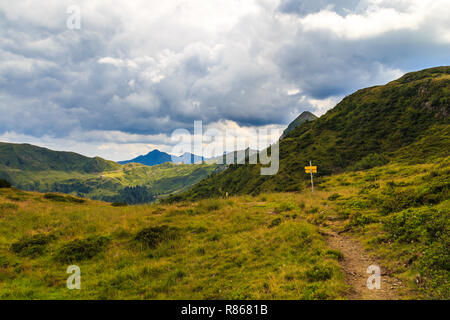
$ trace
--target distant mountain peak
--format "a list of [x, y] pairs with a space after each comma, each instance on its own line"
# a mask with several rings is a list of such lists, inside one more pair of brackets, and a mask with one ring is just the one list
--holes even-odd
[[181, 163], [188, 164], [192, 164], [201, 162], [205, 159], [201, 156], [195, 155], [191, 153], [187, 152], [180, 156], [172, 155], [161, 151], [157, 149], [155, 149], [144, 155], [139, 156], [130, 160], [122, 161], [118, 162], [119, 164], [138, 163], [149, 166], [152, 166], [165, 163], [175, 163], [179, 164]]
[[284, 131], [280, 139], [283, 139], [287, 134], [303, 124], [304, 123], [308, 121], [313, 121], [319, 118], [309, 111], [304, 111], [293, 121], [289, 124], [289, 125]]
[[130, 160], [122, 161], [118, 162], [119, 164], [136, 163], [145, 164], [143, 165], [151, 166], [161, 164], [168, 162], [171, 162], [172, 156], [164, 152], [159, 151], [158, 149], [154, 149], [145, 155], [142, 155], [137, 157]]

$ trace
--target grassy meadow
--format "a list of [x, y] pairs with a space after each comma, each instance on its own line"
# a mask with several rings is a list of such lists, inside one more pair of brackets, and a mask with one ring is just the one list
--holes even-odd
[[132, 186], [140, 186], [146, 190], [147, 196], [139, 202], [148, 202], [156, 198], [164, 197], [173, 193], [181, 192], [213, 173], [217, 166], [213, 164], [191, 165], [166, 163], [154, 166], [147, 166], [134, 163], [123, 165], [114, 164], [114, 168], [105, 171], [91, 172], [69, 171], [48, 169], [44, 170], [31, 170], [5, 167], [0, 165], [0, 178], [4, 177], [20, 189], [41, 192], [61, 192], [90, 199], [114, 202], [128, 202], [133, 195], [127, 187]]
[[[109, 203], [55, 194], [43, 194], [8, 188], [0, 189], [0, 299], [347, 299], [350, 289], [341, 263], [342, 253], [329, 247], [327, 233], [332, 229], [360, 241], [370, 255], [407, 285], [401, 298], [449, 299], [449, 208], [450, 158], [441, 158], [427, 165], [390, 164], [365, 170], [319, 178], [314, 196], [306, 187], [302, 192], [267, 193], [256, 196], [240, 196], [180, 203], [127, 206], [113, 206]], [[66, 289], [67, 267], [73, 263], [81, 268], [82, 290]]]

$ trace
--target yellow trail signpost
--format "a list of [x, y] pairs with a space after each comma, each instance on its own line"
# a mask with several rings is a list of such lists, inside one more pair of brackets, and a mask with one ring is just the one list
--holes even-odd
[[314, 193], [314, 188], [313, 177], [313, 173], [317, 173], [317, 166], [312, 166], [312, 162], [310, 160], [310, 166], [306, 166], [305, 169], [305, 173], [310, 174], [311, 174], [311, 183], [312, 193]]

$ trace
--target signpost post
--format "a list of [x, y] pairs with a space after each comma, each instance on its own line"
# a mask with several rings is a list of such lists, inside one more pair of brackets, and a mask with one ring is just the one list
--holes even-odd
[[313, 177], [313, 173], [317, 173], [317, 166], [312, 166], [312, 162], [310, 160], [310, 166], [305, 167], [305, 171], [306, 173], [310, 173], [311, 177], [311, 183], [312, 193], [314, 193], [314, 188]]

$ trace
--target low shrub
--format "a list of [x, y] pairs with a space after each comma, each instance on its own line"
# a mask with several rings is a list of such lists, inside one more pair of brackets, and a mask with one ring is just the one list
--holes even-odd
[[91, 259], [99, 254], [105, 250], [107, 246], [110, 241], [110, 238], [105, 236], [93, 236], [83, 239], [77, 239], [63, 245], [59, 250], [56, 255], [56, 260], [62, 263], [70, 263], [82, 261]]
[[392, 215], [385, 219], [383, 226], [387, 233], [389, 239], [401, 242], [408, 243], [412, 241], [421, 241], [425, 243], [430, 243], [436, 241], [446, 234], [448, 233], [448, 222], [449, 218], [447, 213], [435, 209], [425, 208], [421, 208], [419, 209], [409, 209]]
[[11, 262], [10, 261], [6, 256], [2, 255], [0, 255], [0, 268], [7, 268], [11, 266]]
[[327, 300], [332, 299], [334, 298], [327, 289], [321, 286], [320, 283], [308, 283], [302, 290], [301, 299], [304, 300]]
[[386, 215], [392, 213], [398, 212], [408, 208], [415, 207], [422, 205], [422, 201], [413, 190], [404, 190], [402, 191], [394, 191], [390, 193], [385, 192], [385, 196], [378, 199], [377, 205], [381, 209], [381, 213]]
[[282, 221], [281, 218], [276, 218], [273, 220], [272, 221], [268, 227], [271, 228], [275, 227], [281, 224]]
[[120, 207], [129, 206], [125, 203], [121, 202], [115, 202], [111, 203], [111, 206], [116, 207]]
[[317, 207], [310, 207], [310, 209], [308, 209], [306, 213], [310, 214], [314, 214], [319, 212], [319, 208]]
[[28, 237], [24, 237], [11, 245], [11, 251], [18, 254], [22, 256], [35, 257], [42, 255], [45, 251], [47, 244], [56, 239], [57, 238], [53, 235], [38, 234], [33, 236]]
[[424, 251], [422, 256], [416, 261], [416, 267], [420, 273], [424, 278], [424, 282], [423, 286], [426, 291], [436, 298], [441, 299], [449, 299], [450, 295], [450, 239], [448, 235], [440, 241], [437, 241], [427, 247]]
[[348, 219], [351, 215], [352, 211], [343, 209], [340, 209], [336, 211], [336, 215], [338, 220], [344, 220]]
[[52, 193], [48, 193], [44, 195], [44, 198], [50, 200], [58, 202], [78, 203], [83, 203], [86, 201], [83, 199], [78, 198], [68, 195], [66, 196], [58, 194]]
[[389, 162], [387, 158], [384, 155], [378, 154], [373, 153], [366, 156], [357, 162], [352, 166], [351, 165], [350, 170], [357, 171], [365, 170], [373, 168], [378, 166], [382, 166], [388, 163]]
[[0, 206], [0, 210], [16, 210], [20, 207], [16, 204], [12, 203], [1, 203]]
[[11, 188], [11, 183], [8, 181], [4, 179], [0, 179], [0, 188]]
[[332, 249], [330, 249], [325, 252], [326, 255], [331, 257], [339, 261], [340, 261], [344, 259], [344, 255], [341, 251]]
[[341, 196], [340, 194], [336, 193], [334, 193], [334, 194], [328, 197], [329, 202], [330, 201], [334, 201], [340, 198]]
[[347, 227], [365, 226], [366, 225], [377, 222], [379, 221], [375, 217], [359, 212], [357, 212], [352, 214], [351, 213], [350, 220], [347, 225]]
[[143, 246], [149, 248], [154, 248], [158, 246], [161, 242], [166, 241], [173, 240], [179, 237], [179, 229], [174, 227], [170, 227], [166, 225], [161, 225], [163, 226], [150, 227], [143, 229], [136, 234], [135, 239], [138, 242]]
[[199, 203], [197, 207], [200, 210], [205, 210], [206, 212], [210, 212], [218, 210], [221, 208], [222, 208], [223, 204], [220, 200], [214, 199], [210, 199], [212, 200], [204, 200]]
[[275, 212], [280, 213], [281, 213], [294, 210], [297, 208], [296, 205], [290, 202], [286, 202], [281, 204], [275, 208]]
[[208, 241], [215, 242], [220, 240], [222, 236], [221, 235], [220, 233], [216, 232], [214, 233], [208, 237]]
[[305, 274], [308, 280], [308, 281], [312, 282], [321, 281], [325, 281], [332, 278], [333, 272], [333, 271], [331, 267], [319, 265], [314, 266], [308, 270], [307, 270]]

